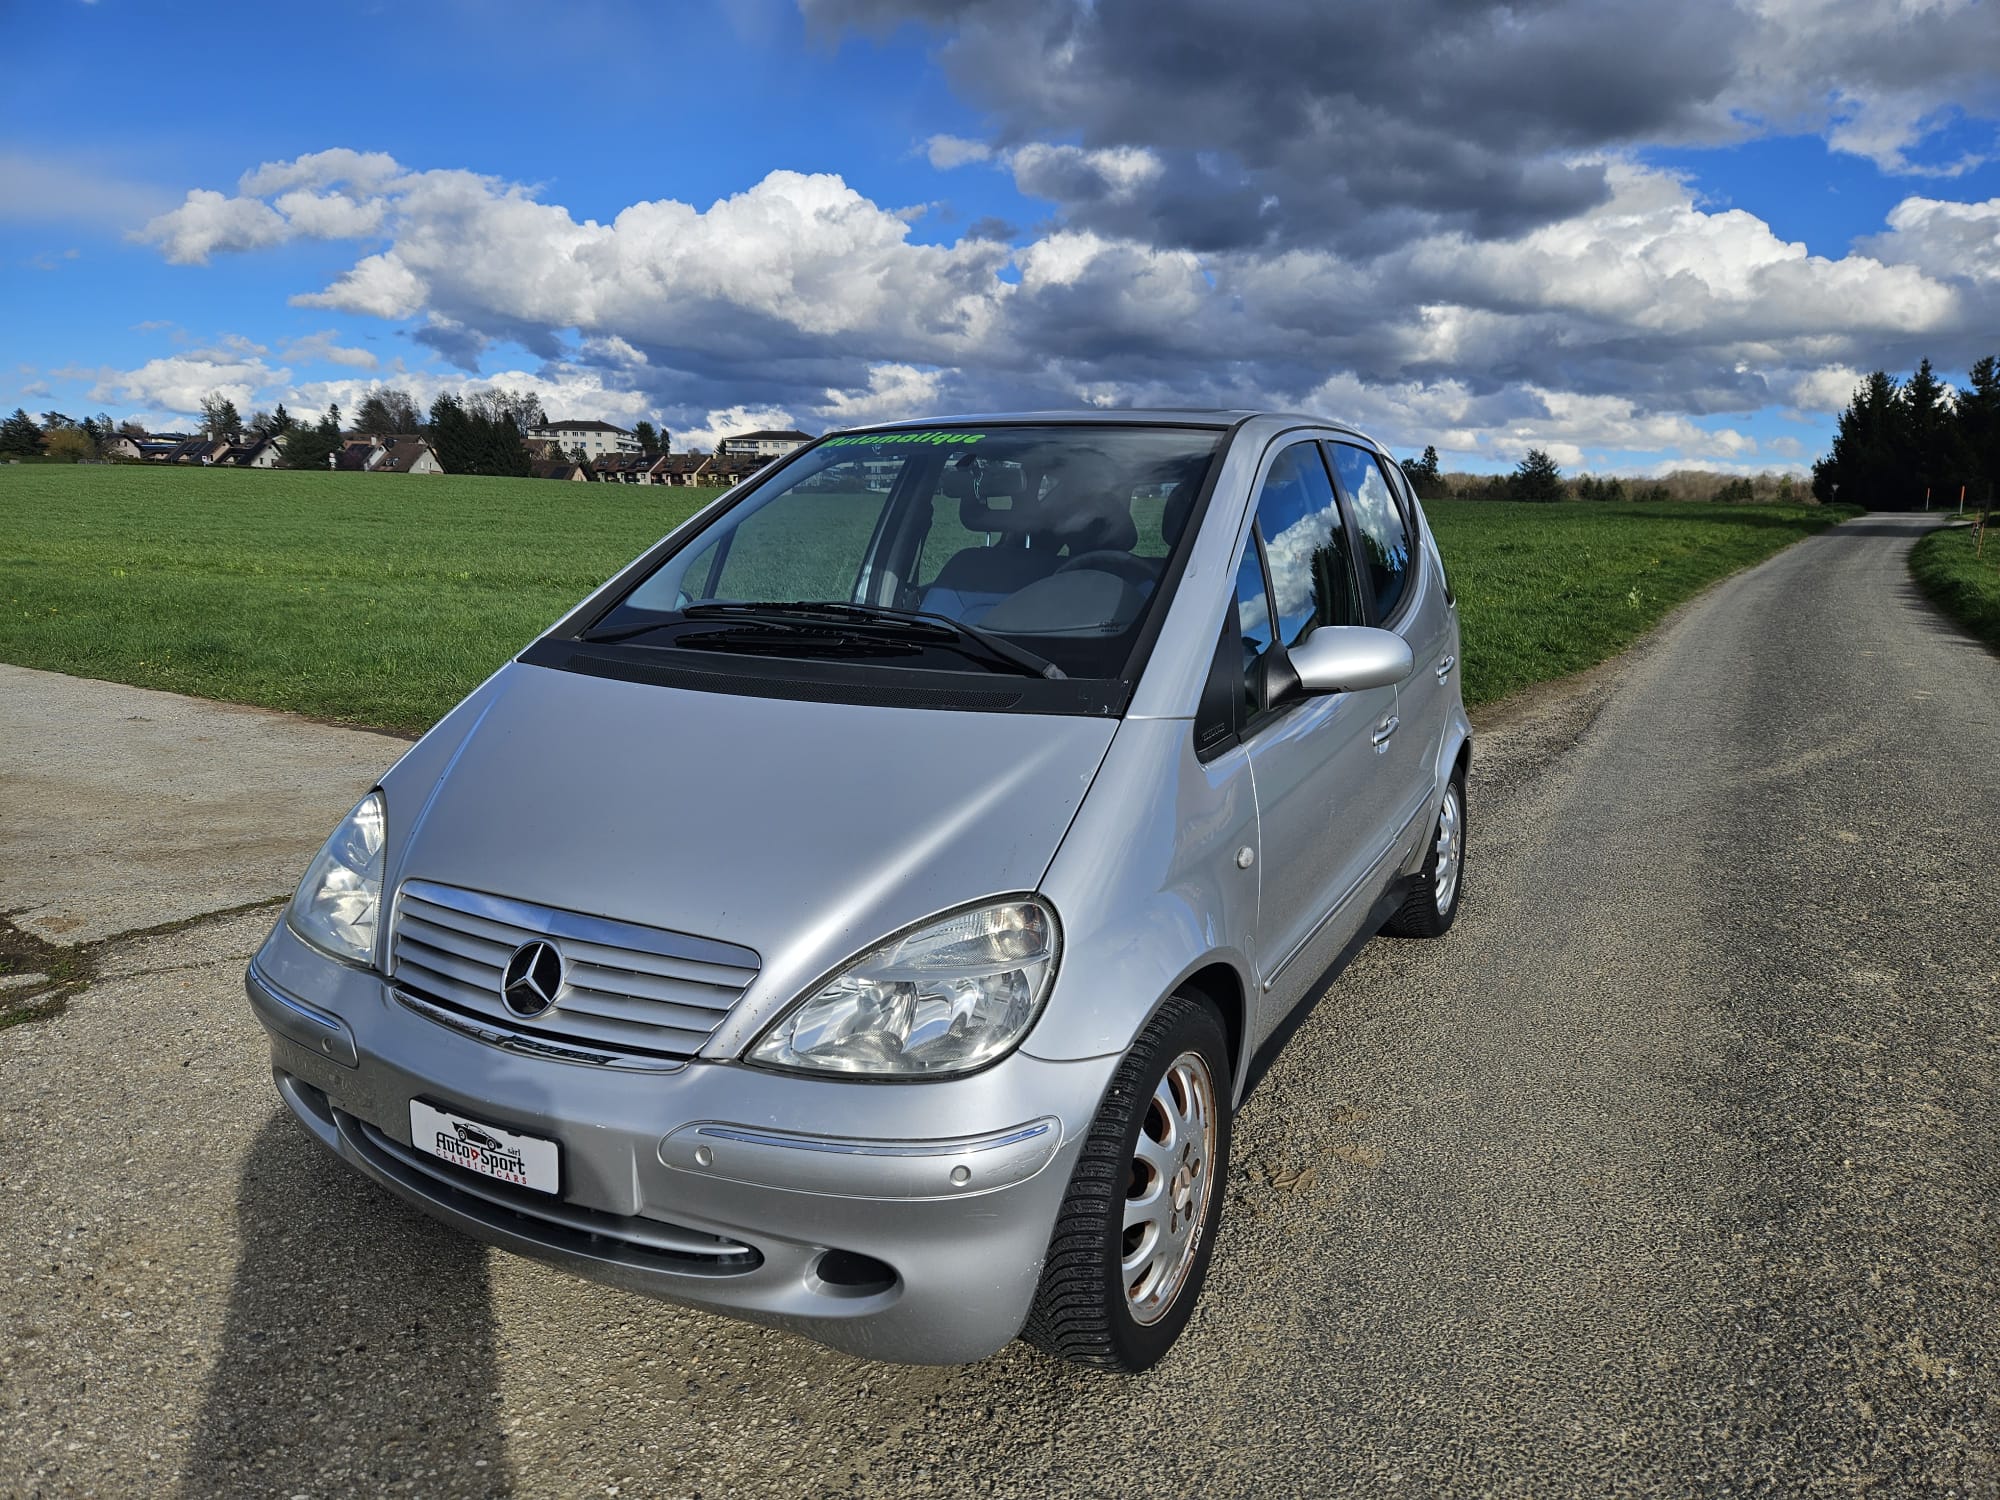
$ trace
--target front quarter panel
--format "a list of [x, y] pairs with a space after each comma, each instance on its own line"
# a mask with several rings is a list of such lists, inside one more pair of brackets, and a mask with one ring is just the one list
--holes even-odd
[[1257, 917], [1259, 869], [1238, 866], [1238, 850], [1257, 846], [1257, 814], [1247, 759], [1236, 749], [1205, 765], [1193, 753], [1191, 723], [1184, 719], [1126, 719], [1042, 887], [1064, 922], [1064, 954], [1055, 990], [1022, 1050], [1045, 1060], [1070, 1060], [1124, 1052], [1158, 1004], [1195, 970], [1220, 961], [1233, 972], [1240, 994], [1250, 994], [1250, 945]]

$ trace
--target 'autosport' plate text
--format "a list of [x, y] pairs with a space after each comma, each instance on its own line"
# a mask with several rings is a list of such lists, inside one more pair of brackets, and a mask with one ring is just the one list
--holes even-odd
[[552, 1195], [560, 1188], [557, 1142], [515, 1133], [437, 1109], [415, 1099], [410, 1104], [411, 1141], [420, 1150], [465, 1169], [502, 1181]]

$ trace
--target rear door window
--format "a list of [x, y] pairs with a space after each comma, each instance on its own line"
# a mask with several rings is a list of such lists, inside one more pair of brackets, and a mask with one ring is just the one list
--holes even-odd
[[1407, 519], [1375, 454], [1354, 445], [1335, 442], [1327, 445], [1359, 538], [1361, 570], [1377, 621], [1393, 615], [1406, 593], [1411, 562], [1411, 544]]

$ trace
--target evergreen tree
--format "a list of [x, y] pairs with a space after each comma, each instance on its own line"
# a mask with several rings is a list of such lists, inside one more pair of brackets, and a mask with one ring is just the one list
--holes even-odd
[[1977, 504], [1985, 508], [2000, 508], [2000, 361], [1988, 355], [1975, 362], [1969, 372], [1969, 384], [1960, 390], [1955, 405], [1969, 478], [1968, 505]]
[[1427, 445], [1420, 459], [1401, 461], [1401, 468], [1420, 499], [1427, 500], [1440, 497], [1442, 492], [1442, 477], [1436, 447]]
[[331, 467], [329, 460], [338, 453], [342, 440], [337, 406], [329, 406], [327, 412], [313, 425], [294, 422], [281, 440], [282, 460], [286, 468], [302, 470], [325, 470]]
[[42, 441], [41, 429], [23, 408], [17, 407], [13, 413], [0, 422], [0, 453], [22, 456], [33, 456], [40, 454]]
[[1531, 501], [1557, 501], [1563, 499], [1563, 476], [1560, 468], [1545, 450], [1531, 448], [1508, 478], [1508, 493], [1512, 499]]
[[1922, 504], [1927, 492], [1933, 505], [1955, 503], [1959, 487], [1969, 479], [1967, 457], [1950, 385], [1937, 378], [1927, 357], [1903, 389], [1906, 480], [1917, 504]]
[[655, 454], [661, 451], [658, 431], [650, 421], [641, 420], [635, 424], [634, 434], [641, 446], [642, 451], [647, 454]]
[[1897, 382], [1880, 370], [1871, 373], [1856, 389], [1848, 408], [1839, 416], [1829, 454], [1814, 464], [1813, 494], [1824, 503], [1843, 497], [1849, 502], [1886, 509], [1910, 509], [1921, 505], [1921, 489], [1912, 496], [1903, 468], [1911, 447], [1906, 429], [1908, 410]]
[[432, 403], [425, 434], [446, 474], [468, 474], [477, 472], [475, 465], [477, 456], [470, 441], [468, 418], [464, 408], [456, 396], [445, 392]]

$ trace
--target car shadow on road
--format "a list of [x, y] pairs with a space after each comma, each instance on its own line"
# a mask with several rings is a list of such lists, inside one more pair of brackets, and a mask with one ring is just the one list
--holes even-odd
[[484, 1248], [400, 1204], [337, 1161], [278, 1108], [246, 1155], [236, 1202], [241, 1242], [217, 1361], [192, 1433], [181, 1493], [190, 1500], [224, 1496], [410, 1492], [428, 1495], [505, 1495], [512, 1489], [498, 1424], [495, 1336]]

